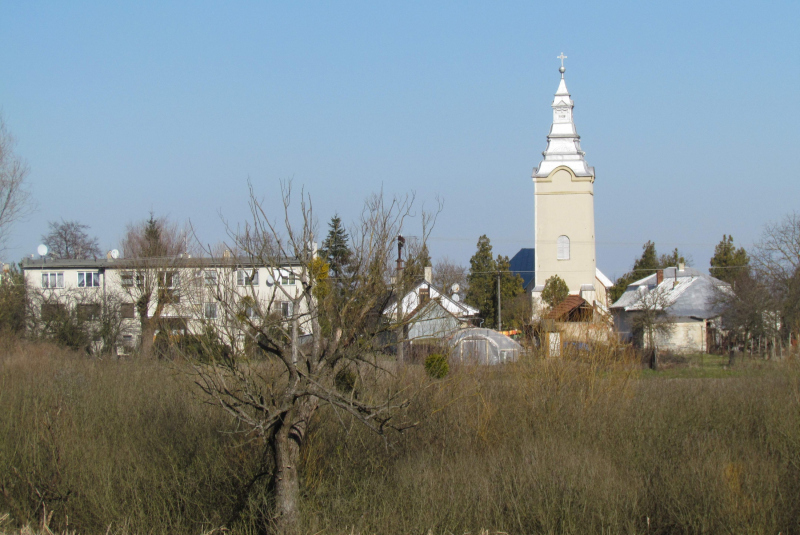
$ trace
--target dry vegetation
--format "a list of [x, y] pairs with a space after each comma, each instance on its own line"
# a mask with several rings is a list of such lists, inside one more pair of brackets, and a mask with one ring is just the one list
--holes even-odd
[[[492, 369], [463, 367], [439, 381], [428, 380], [406, 415], [420, 421], [419, 427], [385, 441], [328, 408], [318, 412], [303, 452], [301, 508], [305, 533], [477, 533], [481, 531], [516, 533], [800, 533], [800, 368], [791, 360], [756, 373], [718, 379], [642, 378], [637, 367], [601, 354], [587, 358], [545, 362], [534, 360]], [[108, 533], [206, 533], [226, 524], [234, 533], [252, 533], [271, 493], [262, 479], [255, 482], [246, 497], [241, 490], [265, 466], [254, 443], [234, 430], [232, 422], [217, 408], [203, 403], [182, 363], [93, 360], [49, 346], [5, 341], [0, 354], [0, 514], [9, 514], [0, 528], [16, 533], [27, 524], [40, 530], [44, 509], [51, 532]]]

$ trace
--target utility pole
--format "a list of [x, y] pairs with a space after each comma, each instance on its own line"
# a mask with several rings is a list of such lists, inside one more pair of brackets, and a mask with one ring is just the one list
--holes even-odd
[[402, 362], [405, 360], [404, 355], [404, 346], [406, 335], [406, 330], [404, 322], [403, 313], [404, 290], [403, 279], [404, 266], [402, 258], [402, 252], [405, 242], [405, 238], [399, 234], [397, 238], [398, 246], [398, 253], [396, 273], [396, 286], [397, 290], [396, 311], [397, 320], [399, 327], [397, 338], [397, 361]]
[[498, 331], [502, 331], [502, 319], [501, 298], [501, 277], [500, 279], [501, 274], [499, 270], [497, 272], [497, 305], [498, 327]]

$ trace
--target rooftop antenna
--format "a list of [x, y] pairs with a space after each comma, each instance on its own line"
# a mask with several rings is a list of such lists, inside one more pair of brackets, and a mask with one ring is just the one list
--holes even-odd
[[48, 253], [48, 247], [44, 244], [40, 244], [37, 249], [37, 253], [38, 253], [40, 257], [45, 258]]
[[112, 249], [110, 252], [111, 258], [115, 260], [119, 258], [120, 254], [119, 250], [115, 249]]

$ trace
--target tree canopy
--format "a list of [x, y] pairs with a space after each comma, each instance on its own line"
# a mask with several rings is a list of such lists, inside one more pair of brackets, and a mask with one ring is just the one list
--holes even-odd
[[90, 237], [86, 231], [90, 227], [75, 220], [67, 221], [63, 220], [59, 222], [48, 222], [49, 233], [42, 236], [42, 241], [49, 249], [49, 254], [62, 259], [88, 259], [102, 256], [97, 237]]
[[482, 235], [477, 242], [477, 250], [470, 260], [468, 279], [468, 288], [465, 301], [466, 303], [479, 309], [482, 317], [488, 321], [495, 317], [495, 303], [494, 294], [496, 263], [493, 256], [491, 243], [487, 235]]
[[731, 235], [724, 235], [721, 241], [715, 248], [714, 254], [710, 261], [711, 267], [709, 271], [712, 276], [718, 279], [732, 284], [742, 273], [748, 269], [750, 260], [748, 255], [744, 248], [735, 246]]
[[476, 252], [470, 260], [470, 268], [468, 278], [468, 286], [465, 302], [479, 309], [487, 327], [496, 327], [499, 323], [497, 307], [497, 277], [500, 276], [500, 291], [501, 307], [503, 302], [509, 303], [517, 296], [524, 292], [521, 276], [509, 272], [509, 257], [499, 255], [494, 259], [492, 255], [492, 248], [489, 238], [484, 235], [479, 238]]
[[628, 286], [633, 282], [648, 276], [660, 269], [671, 267], [676, 267], [681, 263], [688, 263], [686, 259], [676, 247], [671, 253], [658, 255], [654, 242], [648, 240], [642, 247], [643, 251], [641, 256], [635, 260], [631, 270], [617, 279], [610, 291], [610, 299], [612, 303], [617, 300], [625, 291]]
[[557, 275], [554, 275], [546, 280], [542, 294], [542, 300], [550, 306], [555, 307], [563, 301], [569, 294], [569, 288], [565, 281]]
[[31, 197], [26, 180], [29, 168], [25, 162], [15, 154], [15, 139], [8, 131], [1, 116], [0, 119], [0, 251], [2, 251], [8, 237], [8, 233], [12, 225], [22, 219], [30, 213], [32, 205]]
[[331, 275], [337, 278], [342, 277], [346, 272], [351, 261], [352, 253], [349, 246], [349, 237], [337, 213], [331, 219], [329, 226], [329, 231], [319, 251], [319, 255], [327, 262]]

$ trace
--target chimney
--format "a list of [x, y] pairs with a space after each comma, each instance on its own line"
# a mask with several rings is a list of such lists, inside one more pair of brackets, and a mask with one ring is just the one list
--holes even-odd
[[106, 256], [107, 260], [111, 260], [113, 259], [111, 251], [108, 251]]
[[432, 268], [431, 266], [427, 266], [425, 267], [424, 268], [424, 280], [429, 284], [433, 283], [432, 282]]
[[678, 271], [684, 271], [685, 269], [685, 263], [683, 262], [679, 262], [678, 267]]
[[659, 285], [663, 282], [664, 278], [664, 270], [662, 269], [660, 269], [656, 271], [657, 277], [657, 284], [659, 284]]

